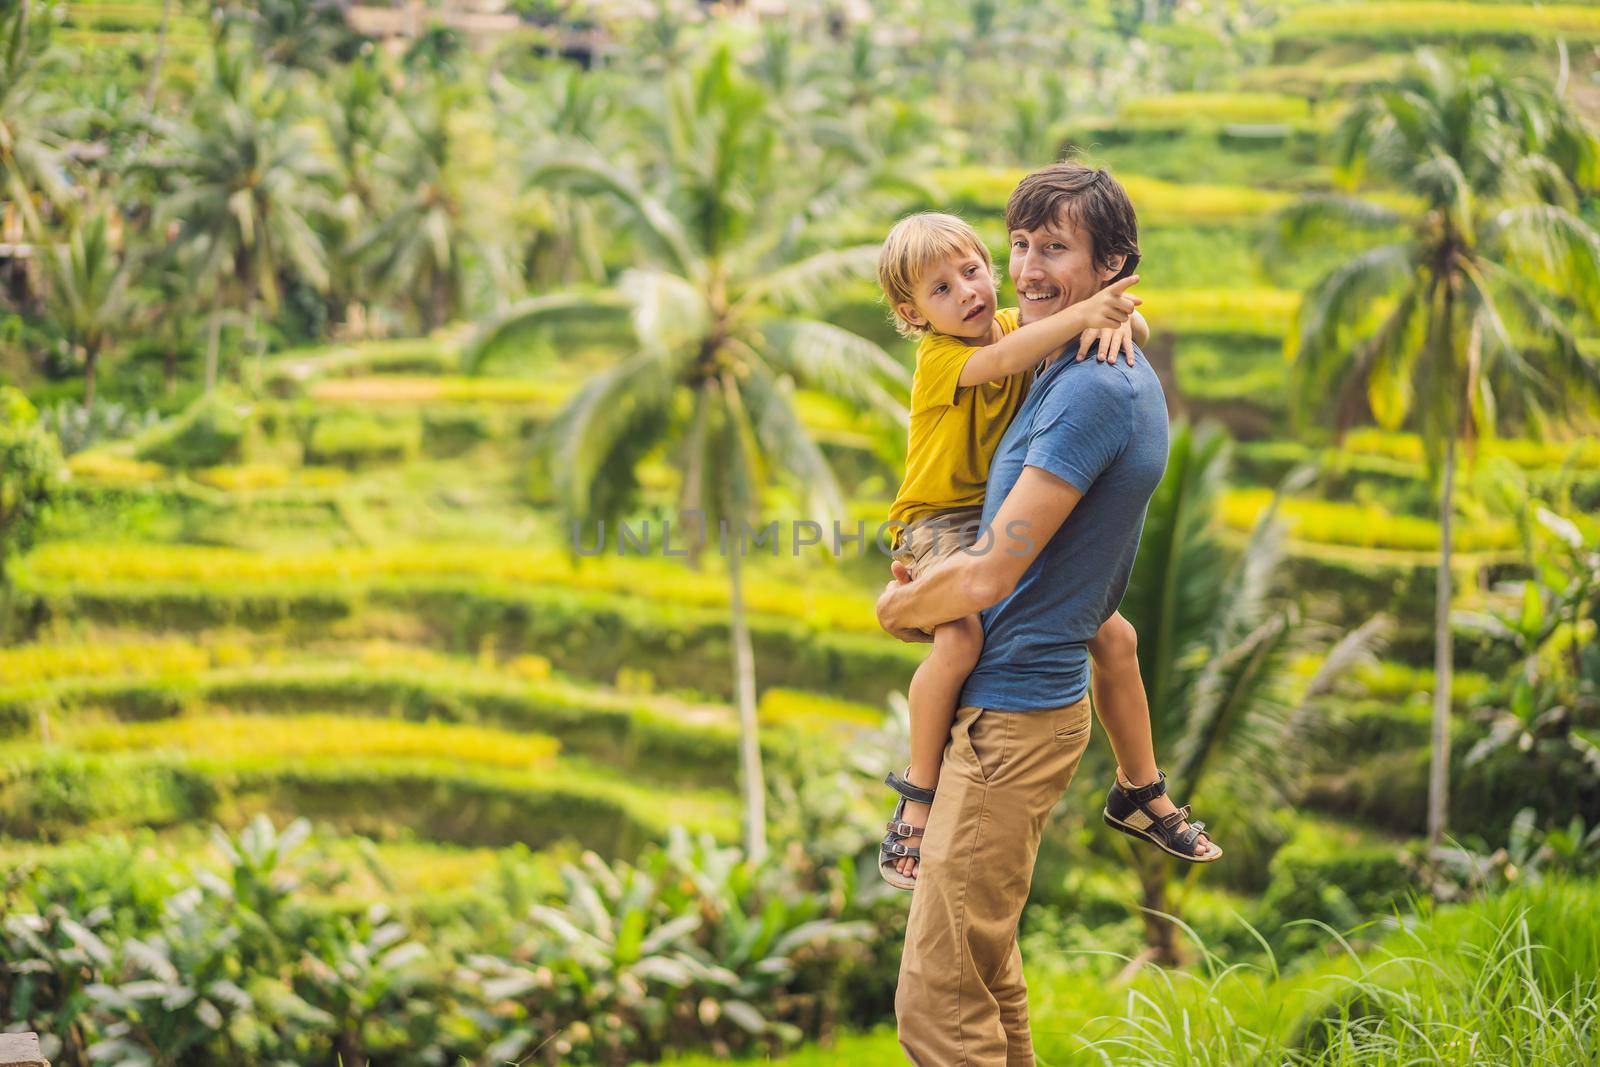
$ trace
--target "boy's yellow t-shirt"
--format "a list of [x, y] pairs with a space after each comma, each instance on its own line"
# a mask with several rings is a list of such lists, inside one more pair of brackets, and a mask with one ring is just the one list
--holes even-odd
[[[890, 521], [908, 525], [936, 512], [954, 508], [975, 507], [983, 503], [990, 462], [1009, 423], [1020, 408], [1033, 379], [1031, 369], [1000, 380], [963, 388], [957, 384], [964, 365], [976, 348], [957, 338], [933, 333], [923, 339], [916, 353], [910, 400], [910, 426], [906, 475], [889, 513]], [[999, 310], [995, 320], [1002, 336], [1018, 327], [1018, 309]]]

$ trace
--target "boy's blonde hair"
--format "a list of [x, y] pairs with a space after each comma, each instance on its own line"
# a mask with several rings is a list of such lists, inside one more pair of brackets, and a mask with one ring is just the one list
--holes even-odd
[[889, 231], [879, 255], [877, 269], [879, 283], [892, 312], [897, 332], [906, 337], [917, 337], [927, 332], [929, 327], [908, 322], [897, 309], [901, 303], [916, 303], [914, 289], [922, 274], [934, 263], [953, 256], [971, 253], [978, 255], [993, 278], [994, 268], [989, 251], [975, 230], [964, 220], [954, 215], [936, 212], [921, 212], [902, 219]]

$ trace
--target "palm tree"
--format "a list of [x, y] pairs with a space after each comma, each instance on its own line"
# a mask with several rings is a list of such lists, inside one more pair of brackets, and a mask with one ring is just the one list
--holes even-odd
[[62, 148], [64, 138], [58, 126], [63, 110], [62, 102], [45, 90], [44, 49], [32, 34], [29, 2], [18, 3], [0, 24], [0, 196], [17, 206], [29, 239], [38, 235], [39, 217], [34, 201], [40, 195], [53, 202], [65, 202], [67, 195]]
[[766, 855], [765, 791], [757, 733], [754, 658], [745, 614], [739, 529], [759, 516], [765, 486], [786, 483], [799, 489], [809, 517], [825, 525], [843, 514], [842, 495], [824, 454], [802, 425], [793, 402], [795, 384], [821, 387], [891, 418], [904, 410], [884, 383], [905, 384], [905, 370], [873, 342], [809, 316], [836, 282], [871, 269], [877, 246], [813, 251], [814, 223], [831, 218], [834, 200], [813, 194], [831, 184], [813, 145], [773, 128], [770, 96], [737, 73], [730, 52], [721, 47], [667, 84], [650, 179], [588, 156], [562, 158], [546, 163], [533, 180], [600, 194], [627, 216], [626, 230], [637, 236], [638, 266], [624, 272], [612, 291], [550, 293], [524, 301], [485, 325], [466, 355], [468, 368], [479, 368], [487, 354], [520, 331], [575, 318], [630, 323], [632, 354], [592, 377], [549, 428], [547, 453], [561, 505], [575, 520], [603, 519], [621, 514], [636, 487], [635, 465], [642, 455], [664, 447], [674, 450], [681, 475], [679, 509], [700, 514], [705, 532], [726, 521], [733, 532], [726, 551], [735, 691], [740, 726], [746, 845], [753, 858]]
[[1425, 54], [1409, 74], [1359, 100], [1342, 122], [1337, 136], [1338, 161], [1354, 175], [1368, 170], [1419, 198], [1418, 208], [1409, 214], [1347, 194], [1310, 198], [1285, 213], [1284, 230], [1290, 240], [1302, 240], [1329, 224], [1375, 236], [1374, 246], [1329, 272], [1306, 293], [1290, 346], [1300, 412], [1331, 416], [1341, 430], [1370, 413], [1382, 425], [1395, 428], [1409, 420], [1420, 429], [1439, 491], [1440, 546], [1434, 623], [1435, 661], [1428, 823], [1429, 847], [1438, 847], [1447, 823], [1452, 642], [1450, 624], [1453, 496], [1458, 449], [1510, 418], [1533, 430], [1600, 397], [1600, 365], [1582, 353], [1567, 322], [1571, 309], [1592, 317], [1600, 310], [1600, 235], [1578, 216], [1578, 189], [1600, 185], [1600, 156], [1593, 136], [1561, 102], [1531, 83], [1505, 80], [1479, 65], [1453, 66]]
[[439, 80], [427, 80], [409, 93], [401, 109], [398, 135], [386, 160], [386, 179], [403, 194], [399, 203], [372, 224], [350, 247], [350, 254], [365, 263], [374, 282], [387, 291], [417, 295], [422, 330], [430, 331], [454, 319], [461, 309], [467, 284], [467, 256], [475, 252], [492, 272], [506, 273], [493, 226], [474, 227], [473, 200], [465, 158], [464, 134], [456, 120], [465, 96], [461, 88]]
[[315, 71], [337, 58], [340, 52], [352, 50], [360, 40], [345, 21], [344, 4], [336, 0], [254, 0], [246, 4], [225, 3], [217, 5], [225, 34], [237, 24], [247, 27], [259, 55], [269, 63]]
[[110, 209], [101, 204], [84, 209], [72, 218], [65, 240], [48, 248], [44, 260], [46, 285], [45, 310], [74, 353], [83, 359], [85, 378], [84, 408], [93, 407], [97, 369], [101, 355], [119, 331], [125, 331], [133, 309], [132, 286], [135, 270], [128, 257], [116, 246]]
[[521, 268], [530, 287], [536, 289], [603, 279], [606, 273], [603, 255], [607, 240], [593, 199], [527, 180], [527, 176], [537, 173], [552, 151], [582, 150], [601, 158], [622, 150], [627, 76], [604, 70], [586, 72], [573, 67], [551, 71], [532, 85], [524, 88], [502, 78], [495, 83], [496, 113], [507, 125], [500, 135], [526, 147], [518, 172], [524, 185], [520, 216], [525, 220], [519, 256]]
[[[1296, 606], [1273, 597], [1282, 555], [1282, 534], [1271, 509], [1261, 518], [1242, 552], [1232, 561], [1219, 540], [1214, 514], [1228, 464], [1228, 441], [1219, 431], [1174, 427], [1167, 471], [1149, 506], [1135, 566], [1121, 609], [1140, 635], [1139, 659], [1158, 751], [1172, 753], [1171, 777], [1195, 803], [1212, 810], [1255, 810], [1294, 803], [1304, 763], [1322, 720], [1312, 707], [1379, 638], [1386, 623], [1378, 619], [1350, 633], [1326, 652], [1321, 669], [1309, 684], [1302, 684], [1290, 667], [1291, 660], [1315, 647]], [[1149, 958], [1168, 965], [1178, 961], [1168, 890], [1174, 862], [1138, 848], [1136, 856]]]
[[263, 307], [270, 313], [278, 311], [282, 276], [292, 273], [320, 290], [328, 281], [324, 249], [315, 223], [332, 209], [320, 182], [329, 170], [316, 151], [312, 131], [298, 121], [286, 90], [277, 75], [253, 68], [243, 52], [224, 40], [214, 49], [209, 88], [197, 94], [202, 103], [192, 122], [176, 130], [172, 151], [149, 164], [173, 186], [158, 206], [157, 225], [170, 227], [172, 252], [184, 258], [211, 304], [205, 367], [206, 391], [215, 387], [222, 316], [229, 307], [243, 311], [252, 325]]
[[399, 118], [390, 93], [390, 73], [377, 57], [361, 57], [341, 68], [329, 82], [323, 117], [329, 144], [336, 198], [329, 222], [329, 299], [333, 314], [358, 335], [366, 332], [366, 282], [361, 261], [352, 249], [361, 234], [367, 232], [392, 201], [393, 191], [383, 171], [384, 154], [394, 138]]

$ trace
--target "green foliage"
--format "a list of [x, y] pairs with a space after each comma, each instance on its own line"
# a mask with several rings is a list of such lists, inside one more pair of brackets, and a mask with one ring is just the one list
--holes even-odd
[[137, 458], [181, 469], [209, 467], [230, 463], [240, 459], [246, 431], [245, 403], [238, 397], [226, 392], [218, 392], [200, 398], [181, 414], [154, 427], [136, 439], [133, 449]]
[[[645, 780], [678, 786], [729, 778], [736, 770], [735, 738], [731, 727], [684, 722], [657, 703], [554, 682], [518, 683], [502, 676], [450, 678], [425, 670], [323, 666], [198, 673], [176, 664], [153, 679], [94, 679], [0, 688], [0, 723], [11, 730], [29, 730], [42, 710], [69, 717], [86, 708], [104, 710], [129, 723], [171, 718], [208, 704], [237, 711], [297, 715], [313, 710], [393, 717], [410, 721], [493, 725], [506, 730], [543, 732], [559, 740], [564, 750]], [[825, 707], [842, 702], [810, 697]]]
[[101, 753], [19, 749], [0, 768], [0, 814], [17, 835], [56, 841], [87, 828], [127, 830], [139, 826], [166, 827], [215, 819], [238, 806], [313, 817], [350, 832], [383, 835], [408, 827], [425, 840], [498, 848], [517, 843], [541, 848], [567, 839], [611, 855], [631, 856], [676, 823], [708, 829], [725, 838], [735, 829], [727, 795], [679, 789], [666, 801], [651, 790], [626, 785], [581, 766], [561, 766], [532, 775], [441, 760], [327, 755], [286, 761], [270, 755], [223, 757], [154, 752]]
[[54, 438], [39, 427], [34, 409], [21, 392], [7, 386], [0, 386], [0, 591], [4, 591], [10, 584], [9, 560], [30, 548], [55, 496], [64, 471], [60, 451]]
[[[566, 887], [555, 902], [530, 901], [512, 877], [484, 893], [473, 921], [459, 915], [434, 928], [416, 928], [381, 904], [356, 914], [313, 907], [304, 881], [310, 825], [299, 820], [280, 830], [259, 817], [237, 834], [214, 834], [221, 874], [155, 871], [109, 845], [95, 877], [97, 898], [83, 898], [76, 882], [44, 870], [24, 877], [0, 928], [0, 1003], [7, 1028], [39, 1030], [54, 1062], [79, 1063], [113, 1052], [124, 1062], [223, 1061], [249, 1067], [286, 1062], [351, 1062], [420, 1065], [446, 1062], [625, 1063], [673, 1045], [713, 1044], [726, 1050], [771, 1050], [823, 1031], [849, 1010], [852, 981], [893, 966], [893, 956], [875, 950], [896, 932], [852, 893], [850, 874], [787, 859], [757, 866], [712, 842], [679, 833], [632, 864], [603, 862], [591, 853], [565, 871]], [[171, 1058], [151, 1058], [145, 1049], [175, 1050]], [[142, 904], [117, 911], [105, 904], [135, 900]]]
[[398, 462], [416, 454], [420, 443], [421, 429], [417, 418], [377, 416], [357, 411], [336, 411], [316, 418], [305, 451], [306, 462], [357, 468], [369, 465]]
[[[202, 584], [191, 579], [180, 582], [28, 588], [50, 617], [120, 625], [193, 631], [228, 626], [264, 628], [288, 625], [307, 633], [361, 615], [369, 607], [404, 613], [422, 624], [424, 634], [443, 648], [472, 654], [491, 637], [500, 648], [533, 650], [569, 673], [604, 681], [615, 679], [620, 663], [651, 671], [662, 685], [727, 696], [731, 693], [727, 620], [722, 611], [645, 603], [633, 598], [552, 588], [514, 590], [469, 581], [441, 579], [329, 587], [324, 581]], [[880, 702], [888, 690], [905, 685], [925, 651], [872, 636], [837, 632], [778, 617], [751, 616], [750, 624], [761, 684], [814, 688], [866, 703]]]

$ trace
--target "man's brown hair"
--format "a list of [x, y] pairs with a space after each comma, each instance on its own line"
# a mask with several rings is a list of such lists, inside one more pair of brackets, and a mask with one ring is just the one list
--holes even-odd
[[1048, 222], [1068, 221], [1091, 235], [1093, 261], [1097, 268], [1107, 266], [1112, 257], [1120, 254], [1127, 257], [1114, 280], [1133, 274], [1140, 258], [1136, 214], [1125, 189], [1107, 171], [1064, 160], [1030, 173], [1016, 186], [1005, 208], [1006, 231], [1032, 230]]

